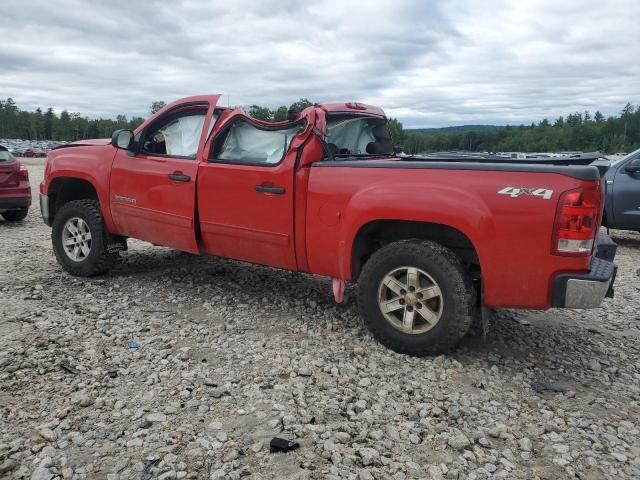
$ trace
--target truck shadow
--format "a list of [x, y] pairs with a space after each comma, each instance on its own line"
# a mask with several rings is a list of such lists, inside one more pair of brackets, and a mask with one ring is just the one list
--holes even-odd
[[[232, 294], [238, 302], [247, 302], [257, 297], [275, 299], [277, 303], [292, 306], [302, 303], [309, 303], [311, 299], [319, 306], [334, 304], [330, 279], [300, 272], [293, 272], [206, 255], [200, 256], [187, 254], [168, 249], [155, 248], [132, 252], [125, 255], [110, 273], [109, 278], [133, 277], [142, 280], [162, 281], [166, 279], [210, 287], [210, 294]], [[355, 302], [346, 301], [340, 308], [355, 308]], [[348, 295], [354, 288], [347, 288], [347, 300], [356, 295]], [[207, 292], [198, 295], [206, 301]]]
[[[286, 271], [209, 256], [202, 257], [182, 254], [168, 249], [149, 249], [129, 253], [121, 264], [112, 271], [111, 279], [124, 277], [157, 283], [160, 290], [169, 280], [174, 285], [204, 286], [201, 292], [193, 288], [187, 293], [191, 301], [200, 305], [215, 298], [221, 301], [248, 304], [260, 301], [262, 308], [275, 318], [286, 312], [299, 319], [301, 325], [311, 317], [319, 322], [331, 322], [336, 332], [346, 335], [357, 335], [360, 342], [367, 334], [358, 317], [355, 286], [348, 287], [345, 301], [341, 306], [334, 303], [329, 279], [303, 273]], [[607, 353], [600, 349], [604, 338], [596, 336], [586, 328], [567, 323], [566, 312], [554, 310], [543, 313], [540, 322], [534, 320], [527, 326], [514, 321], [513, 317], [531, 318], [526, 312], [501, 311], [491, 325], [486, 336], [477, 331], [465, 337], [451, 355], [463, 364], [487, 363], [489, 358], [499, 358], [502, 363], [516, 370], [524, 368], [562, 370], [568, 375], [583, 376], [585, 367], [574, 363], [566, 355], [567, 350], [592, 352], [593, 356], [606, 358]], [[359, 326], [354, 331], [354, 321]]]
[[636, 238], [624, 237], [620, 238], [614, 238], [614, 240], [617, 245], [621, 247], [634, 248], [640, 248], [640, 237]]
[[[603, 375], [600, 369], [604, 370], [607, 364], [620, 362], [611, 358], [627, 354], [630, 346], [629, 341], [608, 331], [604, 325], [596, 329], [571, 316], [570, 311], [550, 310], [546, 312], [506, 311], [498, 312], [498, 318], [493, 321], [486, 336], [478, 331], [464, 338], [452, 355], [463, 365], [472, 366], [484, 363], [486, 369], [490, 370], [493, 365], [497, 365], [501, 376], [515, 376], [522, 377], [532, 384], [541, 382], [560, 383], [570, 390], [578, 392], [590, 385], [599, 385], [604, 389], [611, 385], [603, 380], [608, 377], [609, 382], [615, 382], [623, 375], [633, 375], [633, 369], [625, 367], [619, 370]], [[575, 359], [597, 359], [598, 370], [589, 363], [581, 363]], [[524, 325], [513, 319], [531, 319], [530, 325]]]
[[640, 234], [637, 232], [615, 230], [611, 232], [612, 240], [619, 246], [630, 248], [635, 248], [640, 247]]

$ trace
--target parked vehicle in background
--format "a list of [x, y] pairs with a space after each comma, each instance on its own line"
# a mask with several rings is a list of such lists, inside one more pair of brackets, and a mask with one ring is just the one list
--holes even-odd
[[615, 229], [640, 231], [640, 148], [612, 164], [605, 176], [606, 182], [606, 193], [605, 210], [603, 224], [609, 228]]
[[346, 281], [358, 282], [358, 307], [367, 326], [381, 343], [399, 352], [416, 355], [437, 353], [450, 349], [467, 333], [474, 315], [481, 308], [594, 308], [613, 292], [615, 245], [604, 235], [598, 238], [603, 206], [602, 170], [583, 157], [576, 166], [571, 159], [514, 160], [495, 157], [472, 158], [453, 155], [424, 157], [395, 155], [386, 116], [380, 108], [357, 103], [334, 103], [312, 106], [282, 122], [270, 123], [251, 118], [243, 110], [219, 107], [217, 95], [185, 98], [164, 107], [134, 131], [119, 130], [109, 139], [82, 141], [50, 151], [39, 197], [43, 219], [52, 229], [53, 250], [60, 265], [73, 275], [88, 276], [106, 273], [129, 236], [194, 254], [207, 254], [332, 277], [335, 301], [342, 302]]
[[0, 144], [7, 148], [14, 156], [19, 157], [44, 158], [51, 149], [55, 147], [69, 142], [64, 141], [40, 140], [8, 139], [0, 139]]
[[4, 219], [11, 222], [23, 220], [27, 215], [32, 200], [28, 172], [25, 166], [20, 163], [5, 147], [0, 145], [0, 213]]

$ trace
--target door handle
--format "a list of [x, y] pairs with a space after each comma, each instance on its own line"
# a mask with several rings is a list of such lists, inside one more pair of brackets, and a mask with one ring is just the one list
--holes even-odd
[[285, 193], [285, 188], [280, 186], [269, 185], [265, 185], [263, 184], [261, 185], [257, 185], [256, 184], [255, 189], [257, 192], [274, 194], [279, 195], [281, 195]]
[[189, 182], [191, 177], [180, 172], [175, 172], [171, 174], [168, 174], [168, 178], [171, 180], [181, 182]]

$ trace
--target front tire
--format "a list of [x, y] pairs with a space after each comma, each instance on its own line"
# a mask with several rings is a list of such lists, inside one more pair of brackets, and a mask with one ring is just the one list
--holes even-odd
[[363, 267], [358, 286], [358, 304], [360, 313], [367, 327], [378, 341], [396, 352], [417, 356], [439, 354], [450, 350], [466, 335], [472, 322], [474, 307], [474, 291], [471, 280], [459, 257], [445, 247], [432, 241], [406, 240], [388, 244], [375, 252]]
[[73, 275], [87, 277], [108, 273], [116, 256], [107, 251], [107, 242], [109, 234], [104, 223], [98, 202], [93, 200], [78, 200], [65, 203], [56, 214], [54, 220], [52, 228], [52, 240], [54, 252], [59, 263], [65, 270]]
[[28, 208], [22, 208], [18, 210], [13, 210], [2, 213], [2, 217], [9, 222], [16, 222], [24, 220], [28, 214]]

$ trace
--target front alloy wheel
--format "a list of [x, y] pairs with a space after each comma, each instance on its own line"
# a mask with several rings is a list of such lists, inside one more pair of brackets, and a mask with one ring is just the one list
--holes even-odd
[[90, 255], [92, 238], [90, 229], [88, 225], [82, 218], [72, 217], [64, 225], [62, 233], [62, 245], [67, 256], [73, 261], [80, 262], [86, 259]]
[[52, 229], [52, 240], [55, 256], [62, 267], [71, 274], [86, 277], [106, 273], [117, 256], [108, 251], [107, 246], [109, 236], [97, 201], [88, 199], [71, 201], [61, 206], [55, 214]]

